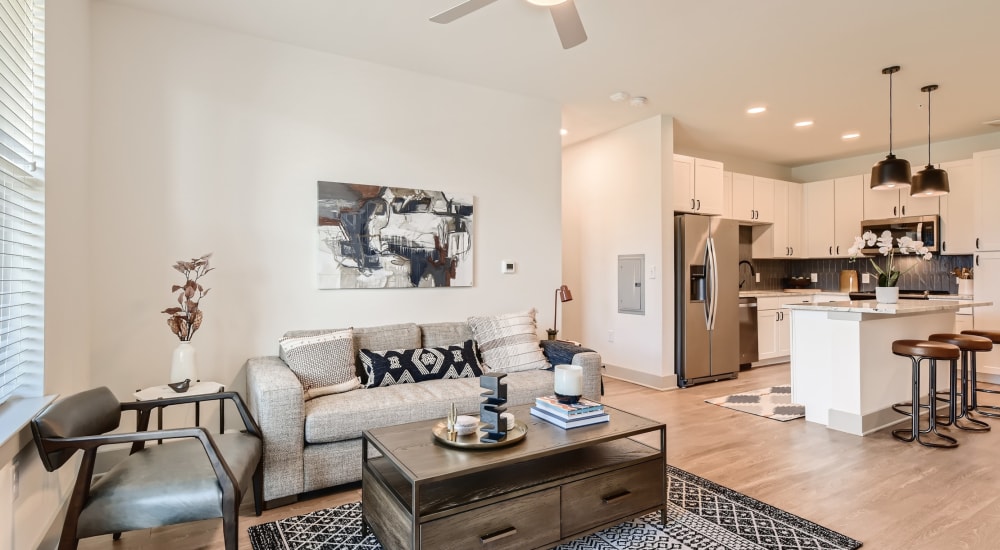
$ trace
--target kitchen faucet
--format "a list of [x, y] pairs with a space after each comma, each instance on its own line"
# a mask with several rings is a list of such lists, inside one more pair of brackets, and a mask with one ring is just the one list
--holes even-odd
[[[740, 260], [738, 266], [742, 266], [744, 263], [748, 266], [750, 270], [751, 276], [756, 276], [756, 271], [754, 267], [750, 261], [744, 260]], [[746, 281], [742, 279], [739, 284], [739, 287], [741, 290]]]

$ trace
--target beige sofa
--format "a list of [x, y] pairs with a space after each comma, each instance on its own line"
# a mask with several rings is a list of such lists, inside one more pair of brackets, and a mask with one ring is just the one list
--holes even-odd
[[[264, 500], [267, 508], [295, 501], [299, 494], [361, 480], [361, 431], [385, 426], [444, 417], [451, 403], [455, 403], [461, 414], [477, 413], [481, 398], [478, 378], [447, 379], [360, 389], [305, 400], [299, 379], [279, 356], [250, 358], [246, 364], [248, 404], [261, 429], [264, 441]], [[389, 325], [353, 329], [355, 349], [383, 350], [446, 346], [473, 339], [472, 330], [467, 322]], [[510, 373], [503, 379], [508, 385], [508, 406], [534, 403], [534, 397], [553, 393], [553, 375], [551, 370], [535, 369]], [[584, 396], [594, 400], [600, 400], [601, 360], [599, 353], [588, 351], [573, 354], [570, 363], [584, 367]], [[311, 336], [331, 331], [290, 331], [285, 337]]]

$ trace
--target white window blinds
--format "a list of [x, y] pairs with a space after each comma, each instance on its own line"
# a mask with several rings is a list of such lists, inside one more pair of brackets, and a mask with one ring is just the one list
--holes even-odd
[[0, 0], [0, 403], [15, 395], [35, 396], [42, 394], [43, 352], [44, 222], [44, 5], [43, 0]]

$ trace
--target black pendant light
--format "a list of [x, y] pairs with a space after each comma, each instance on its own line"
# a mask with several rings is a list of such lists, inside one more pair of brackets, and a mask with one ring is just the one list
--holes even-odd
[[892, 74], [900, 70], [900, 66], [892, 66], [883, 69], [881, 74], [888, 74], [890, 82], [889, 107], [889, 153], [886, 158], [873, 166], [871, 176], [870, 186], [872, 190], [894, 190], [908, 187], [911, 179], [910, 164], [904, 159], [897, 159], [892, 152]]
[[937, 89], [939, 85], [934, 84], [921, 87], [921, 91], [928, 93], [927, 94], [928, 130], [928, 160], [925, 168], [913, 176], [910, 195], [915, 196], [928, 197], [944, 195], [950, 192], [949, 182], [947, 172], [942, 169], [936, 168], [931, 164], [930, 147], [931, 140], [930, 129], [930, 123], [931, 111], [930, 98], [931, 92]]

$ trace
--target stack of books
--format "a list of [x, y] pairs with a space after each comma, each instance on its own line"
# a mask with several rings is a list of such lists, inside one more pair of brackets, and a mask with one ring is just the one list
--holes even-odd
[[602, 404], [582, 398], [576, 403], [572, 404], [560, 403], [555, 396], [537, 397], [535, 405], [530, 411], [532, 415], [565, 429], [594, 424], [608, 422], [611, 417], [605, 412]]

